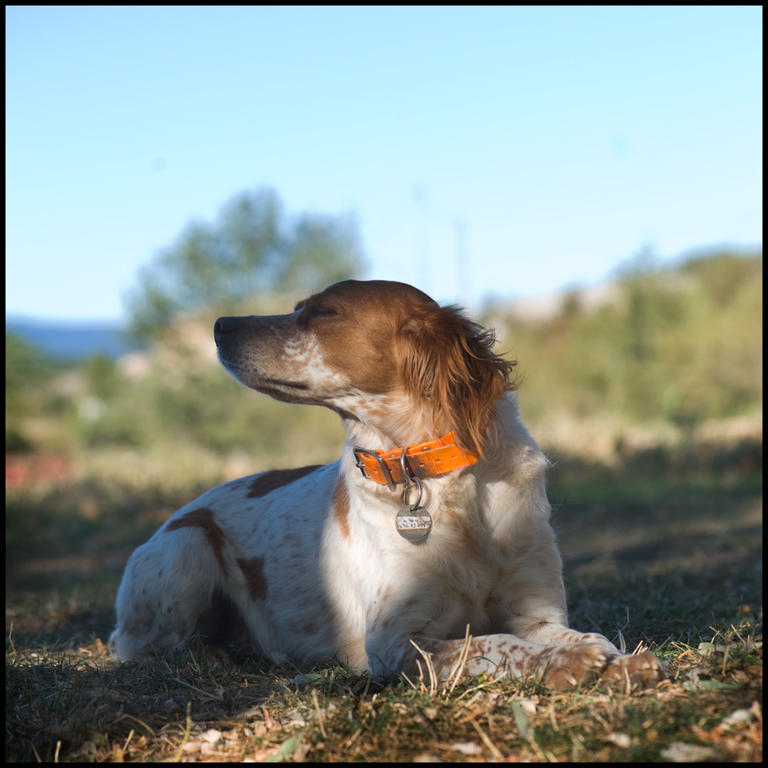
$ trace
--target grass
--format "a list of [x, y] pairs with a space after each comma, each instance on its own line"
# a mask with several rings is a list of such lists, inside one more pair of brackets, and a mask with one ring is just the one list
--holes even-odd
[[630, 651], [642, 641], [666, 661], [670, 678], [651, 691], [629, 693], [594, 685], [570, 694], [555, 693], [532, 681], [516, 683], [477, 679], [437, 692], [429, 679], [383, 685], [339, 667], [307, 669], [270, 665], [252, 656], [231, 657], [197, 645], [173, 657], [140, 664], [115, 665], [104, 646], [113, 622], [113, 602], [125, 558], [170, 512], [203, 488], [105, 482], [93, 477], [62, 485], [7, 490], [6, 694], [6, 758], [13, 761], [238, 761], [611, 761], [759, 761], [762, 757], [762, 665], [761, 484], [758, 476], [732, 474], [675, 477], [626, 467], [621, 475], [609, 475], [564, 458], [552, 473], [553, 520], [563, 554], [572, 625], [583, 630], [599, 630]]

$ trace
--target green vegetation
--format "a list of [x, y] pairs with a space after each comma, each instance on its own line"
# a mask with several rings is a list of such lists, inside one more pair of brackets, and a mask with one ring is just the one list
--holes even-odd
[[235, 314], [235, 310], [257, 295], [290, 290], [305, 294], [324, 288], [327, 284], [353, 276], [360, 270], [361, 252], [356, 224], [353, 218], [306, 213], [288, 219], [276, 192], [266, 189], [238, 194], [225, 204], [215, 224], [196, 221], [188, 225], [175, 244], [163, 251], [158, 258], [141, 272], [138, 285], [128, 298], [132, 321], [132, 332], [139, 338], [155, 338], [180, 312], [191, 313], [214, 307], [222, 314]]
[[624, 423], [667, 423], [688, 430], [706, 419], [733, 417], [761, 407], [762, 395], [762, 254], [744, 255], [721, 253], [693, 256], [676, 268], [660, 268], [643, 258], [629, 264], [618, 276], [615, 293], [594, 309], [582, 306], [578, 293], [568, 296], [555, 316], [534, 324], [523, 318], [508, 318], [498, 334], [504, 348], [520, 361], [525, 418], [532, 422], [551, 420], [558, 411], [579, 417], [612, 416]]
[[32, 451], [37, 447], [33, 435], [29, 433], [28, 422], [38, 414], [43, 413], [55, 415], [60, 410], [61, 402], [51, 390], [51, 382], [55, 375], [63, 370], [64, 364], [52, 359], [40, 350], [12, 333], [6, 332], [6, 424], [5, 429], [6, 451], [17, 453]]

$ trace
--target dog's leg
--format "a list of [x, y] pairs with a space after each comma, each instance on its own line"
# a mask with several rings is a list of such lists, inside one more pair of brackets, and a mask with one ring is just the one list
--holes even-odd
[[375, 675], [392, 671], [405, 672], [408, 677], [419, 674], [419, 669], [426, 675], [430, 664], [437, 679], [441, 681], [452, 680], [456, 676], [469, 679], [482, 675], [504, 679], [524, 679], [534, 677], [542, 680], [548, 686], [559, 690], [573, 688], [581, 681], [595, 679], [607, 662], [607, 657], [597, 645], [587, 644], [572, 647], [577, 653], [562, 654], [559, 647], [541, 645], [507, 634], [494, 634], [471, 637], [467, 640], [441, 640], [418, 636], [392, 646], [381, 654], [369, 653]]
[[568, 627], [564, 588], [561, 574], [560, 557], [551, 531], [545, 531], [539, 536], [538, 546], [504, 584], [499, 600], [499, 612], [508, 617], [503, 628], [517, 638], [542, 646], [553, 648], [549, 677], [555, 680], [555, 688], [573, 678], [578, 680], [591, 677], [590, 669], [601, 668], [604, 679], [615, 681], [630, 679], [633, 684], [651, 686], [666, 676], [663, 666], [651, 653], [624, 655], [609, 640], [599, 633], [582, 633]]
[[117, 621], [115, 629], [110, 638], [110, 644], [116, 657], [123, 661], [139, 658], [152, 649], [170, 649], [179, 646], [193, 634], [199, 618], [209, 607], [214, 589], [222, 583], [221, 565], [200, 528], [188, 527], [177, 530], [162, 529], [134, 552], [128, 562], [118, 593], [116, 604]]
[[563, 624], [543, 620], [533, 621], [524, 626], [518, 617], [515, 623], [516, 634], [520, 637], [536, 643], [547, 645], [565, 645], [588, 642], [596, 643], [602, 646], [609, 655], [620, 655], [619, 649], [600, 633], [583, 633], [569, 628]]
[[666, 672], [661, 661], [648, 651], [632, 654], [623, 654], [609, 640], [599, 633], [583, 633], [558, 624], [547, 622], [538, 622], [531, 625], [524, 631], [520, 633], [524, 638], [538, 643], [562, 646], [565, 654], [569, 645], [593, 644], [601, 648], [607, 659], [602, 676], [607, 680], [619, 682], [629, 679], [631, 683], [645, 687], [652, 686], [666, 677]]
[[588, 640], [559, 645], [544, 645], [507, 634], [492, 634], [461, 640], [441, 640], [417, 636], [410, 641], [396, 643], [380, 654], [369, 653], [373, 673], [378, 676], [391, 671], [405, 672], [408, 677], [421, 673], [427, 675], [430, 664], [438, 681], [452, 680], [456, 676], [471, 679], [482, 674], [488, 677], [519, 680], [535, 677], [554, 690], [570, 690], [581, 684], [592, 683], [604, 674], [608, 680], [623, 680], [626, 668], [632, 683], [647, 686], [659, 681], [658, 670], [645, 659], [636, 669], [629, 669], [616, 660], [642, 657], [615, 656], [602, 642]]

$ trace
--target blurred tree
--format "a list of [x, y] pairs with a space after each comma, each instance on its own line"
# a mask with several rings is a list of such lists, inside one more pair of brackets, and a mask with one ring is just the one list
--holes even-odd
[[360, 271], [362, 255], [356, 223], [353, 217], [305, 213], [295, 218], [287, 218], [275, 191], [263, 189], [239, 194], [226, 203], [214, 225], [194, 221], [182, 232], [175, 244], [161, 252], [157, 258], [140, 272], [137, 286], [127, 298], [132, 334], [138, 338], [152, 338], [167, 326], [176, 314], [214, 307], [224, 312], [234, 310], [248, 299], [260, 294], [281, 291], [308, 293], [324, 288], [327, 284], [357, 275]]
[[16, 334], [6, 331], [6, 404], [13, 400], [27, 389], [48, 379], [57, 368], [56, 364], [44, 350], [28, 342]]
[[39, 387], [47, 382], [55, 372], [62, 367], [41, 349], [29, 343], [16, 334], [6, 331], [6, 451], [11, 452], [29, 450], [32, 446], [24, 434], [22, 423], [24, 418], [35, 411], [36, 406], [35, 395]]
[[693, 254], [673, 267], [661, 264], [647, 248], [616, 271], [614, 282], [615, 299], [593, 308], [582, 307], [566, 294], [560, 313], [547, 319], [527, 321], [514, 316], [507, 319], [503, 340], [524, 371], [520, 395], [531, 424], [560, 410], [578, 417], [604, 414], [634, 422], [668, 422], [690, 437], [703, 420], [732, 417], [752, 412], [762, 401], [762, 253], [713, 251]]
[[106, 399], [115, 394], [119, 385], [119, 378], [116, 365], [113, 360], [102, 354], [96, 354], [89, 357], [83, 364], [82, 369], [89, 392], [101, 399]]
[[704, 289], [711, 297], [714, 303], [720, 306], [728, 305], [736, 299], [742, 286], [752, 280], [762, 281], [762, 253], [749, 253], [725, 251], [722, 252], [706, 252], [690, 256], [681, 266], [681, 273], [698, 277]]

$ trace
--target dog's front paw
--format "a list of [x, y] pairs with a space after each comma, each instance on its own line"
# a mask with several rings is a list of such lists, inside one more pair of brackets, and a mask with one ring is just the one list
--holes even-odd
[[608, 653], [603, 644], [596, 642], [582, 642], [559, 646], [548, 651], [542, 659], [541, 670], [539, 676], [544, 685], [557, 691], [566, 691], [575, 689], [578, 685], [591, 683], [597, 680], [610, 658]]
[[653, 687], [659, 682], [667, 677], [663, 664], [656, 656], [646, 651], [636, 654], [615, 656], [610, 659], [603, 673], [603, 678], [607, 681], [613, 683], [629, 683], [632, 688], [648, 688]]

